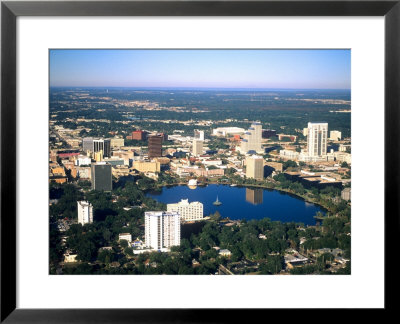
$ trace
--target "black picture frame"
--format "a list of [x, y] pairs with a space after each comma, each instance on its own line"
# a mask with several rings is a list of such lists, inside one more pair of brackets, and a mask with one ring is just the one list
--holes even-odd
[[[245, 310], [241, 309], [216, 309], [210, 315], [209, 310], [199, 309], [70, 309], [16, 309], [16, 176], [16, 128], [16, 19], [20, 16], [384, 16], [385, 24], [385, 187], [385, 310], [390, 310], [396, 307], [395, 292], [398, 280], [394, 267], [390, 265], [389, 255], [396, 255], [396, 247], [392, 240], [399, 235], [400, 196], [399, 191], [399, 157], [400, 153], [399, 138], [400, 114], [400, 0], [384, 1], [323, 1], [319, 0], [311, 1], [262, 1], [88, 1], [2, 1], [1, 6], [1, 239], [0, 243], [1, 299], [1, 322], [10, 323], [88, 323], [169, 322], [181, 323], [200, 322], [233, 322]], [[265, 315], [265, 310], [252, 309], [251, 319]]]

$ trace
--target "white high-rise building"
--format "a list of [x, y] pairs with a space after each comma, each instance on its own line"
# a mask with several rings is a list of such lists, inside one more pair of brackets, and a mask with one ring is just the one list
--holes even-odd
[[193, 141], [192, 153], [194, 156], [198, 156], [202, 154], [203, 148], [203, 140], [199, 140], [195, 139]]
[[179, 213], [182, 221], [193, 221], [202, 220], [203, 218], [203, 205], [202, 203], [197, 201], [189, 203], [188, 199], [182, 199], [179, 203], [169, 204], [167, 204], [167, 211], [175, 211]]
[[168, 249], [173, 246], [180, 246], [180, 216], [178, 212], [154, 211], [150, 211], [145, 213], [145, 245], [151, 249], [160, 250], [164, 250]]
[[194, 139], [200, 140], [204, 141], [205, 137], [204, 135], [204, 131], [195, 129], [194, 132]]
[[328, 127], [328, 123], [315, 123], [309, 122], [308, 125], [307, 149], [308, 156], [321, 156], [327, 154], [327, 143]]
[[255, 122], [256, 123], [252, 123], [250, 128], [244, 133], [240, 148], [241, 153], [246, 153], [250, 151], [260, 152], [262, 151], [262, 147], [261, 143], [262, 139], [262, 127], [261, 123]]
[[82, 224], [83, 225], [89, 223], [93, 223], [93, 208], [92, 204], [87, 201], [79, 201], [77, 202], [78, 216], [78, 223]]

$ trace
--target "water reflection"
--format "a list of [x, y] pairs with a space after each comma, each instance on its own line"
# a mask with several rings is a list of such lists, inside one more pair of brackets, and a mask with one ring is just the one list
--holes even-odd
[[263, 202], [263, 190], [259, 188], [254, 189], [246, 188], [246, 201], [254, 205], [262, 204]]

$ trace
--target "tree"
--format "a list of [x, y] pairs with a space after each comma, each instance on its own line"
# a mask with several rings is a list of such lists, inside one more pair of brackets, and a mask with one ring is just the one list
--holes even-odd
[[120, 244], [122, 248], [127, 248], [129, 244], [128, 245], [128, 241], [123, 239], [124, 240], [120, 240]]
[[288, 160], [284, 162], [283, 165], [283, 169], [285, 170], [289, 168], [295, 168], [297, 167], [297, 163], [296, 162], [291, 160]]
[[349, 167], [348, 163], [344, 161], [344, 162], [341, 163], [341, 167], [344, 168], [349, 168]]
[[130, 256], [133, 256], [134, 255], [133, 250], [133, 248], [131, 247], [127, 247], [124, 249], [124, 253]]
[[280, 272], [283, 268], [284, 260], [283, 256], [278, 255], [274, 255], [272, 256], [268, 256], [266, 259], [266, 263], [261, 264], [259, 269], [261, 274], [275, 274]]

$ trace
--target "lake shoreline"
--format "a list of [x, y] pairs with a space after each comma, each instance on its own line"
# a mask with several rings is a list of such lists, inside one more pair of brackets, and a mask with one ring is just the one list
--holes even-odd
[[[268, 187], [264, 185], [250, 184], [236, 184], [236, 186], [234, 187], [255, 188], [265, 189], [269, 190], [276, 191], [288, 194], [296, 198], [302, 199], [303, 200], [308, 203], [311, 203], [318, 206], [324, 210], [326, 212], [332, 212], [326, 206], [322, 205], [319, 203], [314, 201], [308, 197], [297, 194], [287, 189]], [[188, 186], [187, 182], [178, 182], [180, 183], [170, 184], [157, 184], [157, 189], [165, 187], [184, 186]], [[205, 184], [201, 184], [196, 186], [199, 187], [205, 187], [209, 185], [214, 185], [231, 186], [231, 184], [209, 183]]]
[[[222, 218], [234, 221], [245, 219], [247, 220], [256, 219], [269, 218], [274, 221], [302, 223], [308, 225], [317, 225], [318, 221], [315, 217], [320, 211], [324, 214], [328, 214], [328, 209], [303, 197], [286, 190], [281, 190], [261, 185], [245, 184], [238, 184], [232, 187], [231, 184], [208, 183], [199, 185], [195, 187], [189, 187], [185, 181], [173, 184], [158, 185], [152, 190], [147, 190], [145, 195], [165, 204], [174, 203], [179, 200], [179, 197], [184, 197], [193, 201], [201, 201], [205, 206], [204, 214], [209, 216], [218, 211], [222, 214]], [[225, 204], [221, 207], [212, 206], [215, 199], [219, 195], [219, 199], [231, 205], [235, 201], [235, 208], [229, 207]], [[195, 190], [197, 194], [190, 194], [191, 190], [185, 188], [203, 190], [208, 187], [199, 197], [199, 192]], [[242, 196], [238, 197], [235, 189], [242, 193], [246, 192], [246, 196]], [[254, 196], [254, 190], [260, 190], [260, 193]], [[248, 189], [253, 191], [247, 196]], [[246, 206], [244, 203], [250, 203]]]

